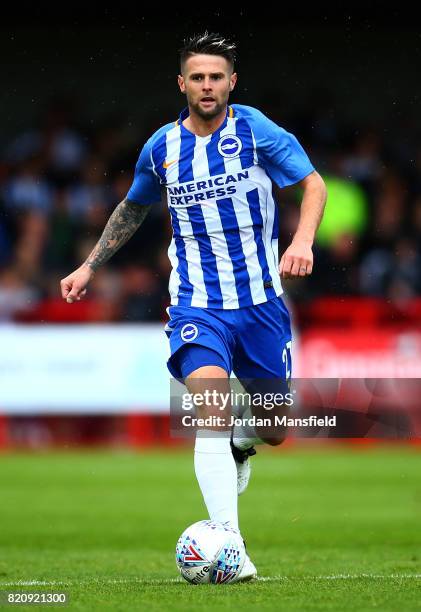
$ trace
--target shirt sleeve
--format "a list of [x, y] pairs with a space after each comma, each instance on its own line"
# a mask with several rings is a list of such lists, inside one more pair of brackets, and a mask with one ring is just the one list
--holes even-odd
[[255, 136], [259, 163], [266, 171], [272, 180], [281, 188], [294, 184], [300, 181], [315, 170], [307, 154], [295, 136], [276, 124], [257, 109], [253, 109], [253, 118], [252, 125]]
[[149, 139], [144, 146], [139, 156], [135, 169], [134, 179], [126, 197], [130, 201], [142, 205], [149, 205], [161, 201], [161, 189], [160, 182], [157, 176], [154, 172], [151, 157], [151, 144]]

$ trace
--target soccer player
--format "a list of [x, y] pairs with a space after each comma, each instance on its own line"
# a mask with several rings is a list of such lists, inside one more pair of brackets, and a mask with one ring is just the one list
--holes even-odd
[[[61, 281], [62, 297], [69, 302], [80, 300], [94, 274], [138, 229], [153, 204], [161, 200], [161, 188], [166, 188], [173, 233], [168, 253], [172, 266], [169, 287], [171, 302], [166, 330], [172, 351], [167, 367], [175, 378], [182, 379], [191, 393], [203, 392], [213, 384], [216, 389], [229, 391], [229, 378], [232, 370], [239, 380], [289, 379], [291, 370], [291, 335], [289, 315], [283, 302], [280, 278], [304, 277], [311, 274], [313, 265], [312, 245], [326, 202], [326, 187], [296, 137], [277, 125], [255, 108], [236, 104], [228, 105], [229, 95], [236, 85], [237, 75], [234, 71], [235, 45], [221, 36], [205, 32], [186, 41], [180, 53], [179, 89], [187, 97], [187, 106], [176, 121], [165, 125], [155, 132], [142, 148], [136, 167], [133, 183], [126, 197], [114, 210], [100, 239], [87, 259], [78, 269]], [[249, 456], [255, 453], [253, 445], [259, 443], [280, 444], [283, 435], [257, 435], [256, 429], [237, 426], [230, 440], [227, 423], [215, 428], [197, 430], [194, 455], [195, 472], [211, 519], [226, 523], [238, 530], [237, 496], [246, 488], [250, 474]], [[281, 188], [297, 183], [303, 190], [298, 227], [291, 243], [278, 264], [278, 211], [272, 195], [272, 180]], [[256, 569], [248, 556], [239, 579], [249, 579], [256, 575]], [[201, 416], [218, 415], [219, 405], [198, 409]]]

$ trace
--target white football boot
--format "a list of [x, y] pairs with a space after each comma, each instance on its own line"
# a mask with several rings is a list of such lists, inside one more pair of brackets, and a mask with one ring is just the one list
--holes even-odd
[[253, 580], [257, 577], [257, 572], [256, 568], [252, 562], [247, 553], [243, 567], [239, 575], [231, 581], [232, 583], [239, 582], [245, 582]]
[[237, 469], [237, 492], [240, 496], [246, 489], [248, 485], [251, 473], [251, 466], [250, 462], [249, 457], [256, 454], [256, 450], [252, 447], [242, 450], [234, 446], [232, 439], [231, 440], [231, 448], [233, 456], [234, 457]]

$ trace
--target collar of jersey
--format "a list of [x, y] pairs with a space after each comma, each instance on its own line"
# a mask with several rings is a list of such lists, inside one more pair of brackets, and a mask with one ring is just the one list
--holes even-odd
[[227, 106], [227, 110], [226, 115], [224, 121], [218, 129], [214, 132], [206, 136], [200, 136], [195, 134], [189, 130], [184, 126], [182, 122], [189, 116], [189, 108], [185, 107], [181, 112], [178, 119], [175, 123], [176, 126], [180, 126], [182, 131], [183, 130], [189, 134], [198, 138], [208, 138], [219, 132], [226, 127], [228, 117], [234, 117], [234, 110], [231, 106]]

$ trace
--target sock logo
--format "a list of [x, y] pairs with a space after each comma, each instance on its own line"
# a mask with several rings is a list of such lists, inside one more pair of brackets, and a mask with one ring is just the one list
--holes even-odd
[[183, 326], [181, 330], [181, 337], [184, 342], [190, 342], [194, 340], [198, 335], [198, 329], [196, 325], [194, 324], [188, 323]]

